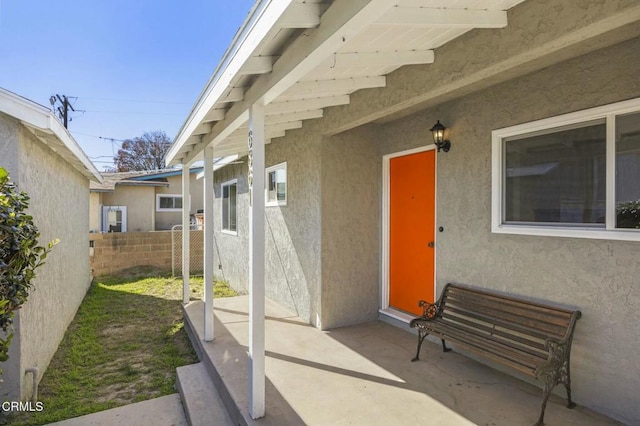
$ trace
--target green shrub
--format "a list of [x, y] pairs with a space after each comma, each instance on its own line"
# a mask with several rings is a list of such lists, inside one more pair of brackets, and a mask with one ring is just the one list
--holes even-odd
[[0, 329], [5, 332], [4, 338], [0, 337], [0, 362], [7, 361], [9, 346], [14, 334], [12, 323], [16, 311], [27, 301], [36, 269], [43, 264], [44, 260], [56, 241], [49, 243], [47, 247], [38, 246], [39, 231], [33, 222], [33, 218], [25, 212], [28, 207], [29, 199], [28, 194], [17, 190], [16, 185], [10, 181], [8, 173], [4, 168], [0, 168]]

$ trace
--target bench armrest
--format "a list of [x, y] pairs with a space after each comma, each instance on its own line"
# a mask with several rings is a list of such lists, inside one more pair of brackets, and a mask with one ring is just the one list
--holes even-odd
[[433, 304], [428, 302], [424, 300], [419, 300], [418, 306], [423, 309], [423, 314], [419, 319], [429, 321], [435, 319], [437, 315], [439, 310], [439, 306], [437, 303]]

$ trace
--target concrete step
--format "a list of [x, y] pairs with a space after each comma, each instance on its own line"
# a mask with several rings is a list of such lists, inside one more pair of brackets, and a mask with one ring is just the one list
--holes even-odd
[[232, 426], [233, 424], [220, 398], [213, 382], [202, 363], [198, 363], [177, 368], [177, 386], [182, 402], [188, 424], [192, 426], [210, 425], [219, 426]]

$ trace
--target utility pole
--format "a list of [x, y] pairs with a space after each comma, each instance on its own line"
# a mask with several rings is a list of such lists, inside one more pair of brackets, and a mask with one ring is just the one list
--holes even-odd
[[57, 94], [50, 97], [50, 102], [53, 108], [57, 100], [61, 103], [61, 106], [57, 107], [58, 116], [63, 120], [63, 124], [65, 128], [68, 128], [68, 122], [70, 121], [69, 116], [69, 109], [75, 112], [76, 111], [73, 107], [69, 101], [66, 95], [61, 96]]

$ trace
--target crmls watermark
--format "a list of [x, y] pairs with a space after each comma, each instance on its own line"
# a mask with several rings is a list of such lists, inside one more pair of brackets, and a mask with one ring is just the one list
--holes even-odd
[[17, 401], [4, 401], [0, 406], [0, 410], [5, 413], [14, 412], [40, 412], [44, 410], [44, 403], [39, 401], [37, 402], [27, 401], [23, 402]]

